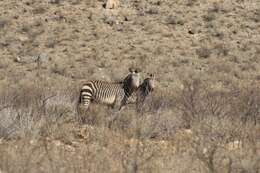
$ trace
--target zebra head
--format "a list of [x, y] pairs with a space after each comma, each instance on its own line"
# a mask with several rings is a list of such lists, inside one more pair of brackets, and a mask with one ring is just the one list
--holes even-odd
[[140, 74], [141, 70], [137, 68], [129, 68], [130, 75], [129, 73], [128, 75], [123, 81], [123, 87], [125, 91], [125, 93], [129, 96], [139, 87], [141, 82], [140, 83], [141, 79]]
[[141, 82], [141, 79], [140, 74], [141, 70], [138, 68], [129, 68], [130, 76], [131, 76], [129, 82], [130, 82], [130, 86], [135, 89], [137, 89], [139, 86]]
[[155, 75], [151, 73], [149, 73], [147, 78], [144, 80], [143, 84], [145, 87], [146, 92], [152, 92], [154, 90], [155, 86]]

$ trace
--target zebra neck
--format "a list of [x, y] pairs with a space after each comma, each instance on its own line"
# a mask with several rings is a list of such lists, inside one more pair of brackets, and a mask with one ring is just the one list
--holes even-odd
[[148, 85], [146, 85], [143, 90], [145, 96], [147, 96], [152, 90], [152, 88]]
[[134, 91], [134, 89], [130, 87], [125, 84], [124, 83], [123, 88], [124, 92], [127, 97], [130, 97]]
[[130, 97], [132, 93], [132, 92], [126, 89], [124, 90], [126, 97]]

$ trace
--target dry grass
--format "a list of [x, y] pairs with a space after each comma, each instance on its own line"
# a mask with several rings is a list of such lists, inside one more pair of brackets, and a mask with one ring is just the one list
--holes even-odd
[[[112, 10], [104, 8], [105, 0], [80, 1], [76, 0], [48, 0], [44, 1], [22, 0], [2, 0], [0, 4], [0, 157], [0, 172], [109, 172], [225, 172], [229, 173], [246, 172], [260, 172], [260, 138], [259, 134], [260, 110], [260, 77], [259, 17], [260, 5], [258, 1], [198, 0], [172, 0], [121, 1], [120, 6]], [[157, 88], [147, 100], [142, 111], [137, 113], [134, 105], [127, 106], [108, 129], [109, 119], [117, 113], [102, 105], [92, 105], [89, 111], [80, 115], [82, 121], [80, 121], [75, 109], [79, 88], [85, 80], [100, 79], [109, 81], [122, 79], [129, 66], [139, 66], [146, 72], [155, 73], [157, 77]]]
[[177, 93], [161, 91], [157, 91], [147, 98], [144, 108], [140, 113], [136, 113], [134, 105], [129, 105], [124, 111], [120, 113], [109, 129], [108, 121], [116, 112], [101, 105], [92, 105], [91, 110], [83, 115], [85, 121], [79, 121], [75, 109], [77, 97], [76, 88], [72, 86], [66, 87], [60, 87], [58, 91], [56, 86], [50, 86], [44, 81], [38, 81], [25, 84], [17, 88], [3, 88], [1, 95], [1, 113], [0, 130], [1, 140], [0, 144], [1, 156], [0, 168], [5, 172], [104, 172], [171, 172], [175, 169], [179, 172], [219, 172], [224, 171], [228, 172], [247, 171], [257, 172], [259, 168], [259, 100], [259, 87], [236, 88], [236, 93], [233, 89], [222, 91], [213, 90], [207, 83], [198, 80], [184, 81], [182, 91]]

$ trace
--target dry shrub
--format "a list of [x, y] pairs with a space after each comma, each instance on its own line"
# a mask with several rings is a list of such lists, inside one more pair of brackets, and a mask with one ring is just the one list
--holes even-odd
[[[213, 47], [217, 50], [217, 53], [216, 53], [219, 57], [222, 56], [227, 56], [228, 55], [230, 50], [227, 46], [228, 45], [226, 45], [222, 43], [223, 44], [217, 44]], [[221, 38], [223, 37], [223, 34], [217, 33], [219, 34], [215, 35]]]
[[6, 19], [1, 17], [0, 20], [0, 28], [2, 29], [6, 26], [7, 26], [9, 22], [8, 19]]
[[222, 91], [218, 91], [210, 92], [210, 89], [205, 86], [200, 80], [196, 79], [194, 80], [188, 81], [184, 81], [184, 88], [178, 97], [178, 101], [177, 105], [178, 109], [180, 109], [183, 114], [182, 116], [185, 122], [186, 126], [186, 127], [190, 127], [192, 122], [196, 121], [200, 121], [207, 117], [208, 116], [212, 115], [212, 116], [220, 118], [226, 116], [226, 111], [230, 108], [226, 107], [225, 109], [226, 104], [229, 100], [228, 94]]
[[237, 89], [237, 94], [235, 98], [234, 97], [234, 102], [231, 103], [233, 108], [232, 113], [235, 117], [233, 118], [239, 117], [243, 122], [244, 123], [249, 123], [253, 122], [255, 125], [259, 124], [260, 120], [260, 88], [258, 84], [254, 82], [253, 81], [250, 85], [240, 89], [241, 90]]
[[[135, 107], [135, 109], [141, 113], [148, 112], [152, 113], [156, 113], [156, 112], [171, 108], [173, 105], [174, 107], [174, 96], [170, 91], [166, 91], [156, 90], [152, 92], [147, 96], [146, 97], [143, 103], [144, 104], [140, 104], [140, 110]], [[136, 104], [135, 106], [137, 106]]]
[[[75, 118], [75, 105], [78, 96], [77, 87], [64, 85], [57, 90], [58, 86], [52, 86], [45, 82], [38, 81], [29, 85], [25, 83], [16, 86], [20, 88], [6, 88], [1, 93], [0, 128], [0, 134], [4, 141], [0, 141], [1, 161], [0, 168], [8, 172], [33, 172], [43, 170], [50, 172], [144, 172], [148, 171], [152, 172], [177, 170], [177, 172], [188, 172], [192, 170], [196, 172], [218, 172], [222, 171], [235, 172], [239, 170], [257, 170], [257, 156], [259, 143], [258, 139], [259, 123], [253, 118], [248, 118], [244, 122], [245, 112], [253, 113], [254, 117], [259, 117], [254, 113], [259, 112], [256, 108], [258, 104], [258, 87], [231, 88], [224, 90], [213, 88], [207, 83], [197, 79], [183, 81], [183, 90], [179, 92], [157, 90], [149, 96], [145, 102], [144, 108], [141, 112], [137, 112], [134, 105], [128, 105], [122, 112], [117, 112], [103, 105], [92, 104], [90, 108], [83, 116], [84, 122], [78, 123]], [[113, 115], [118, 115], [109, 129], [108, 122]], [[183, 130], [184, 126], [191, 129]], [[18, 166], [10, 166], [10, 163]]]
[[[243, 164], [232, 165], [233, 162], [237, 162], [239, 159], [248, 161], [252, 160], [253, 164], [247, 164], [250, 170], [256, 171], [258, 168], [256, 167], [257, 153], [257, 147], [258, 136], [257, 134], [259, 122], [259, 88], [257, 85], [253, 85], [242, 88], [235, 87], [224, 90], [217, 89], [210, 87], [207, 83], [197, 79], [188, 80], [183, 82], [184, 88], [177, 98], [177, 106], [185, 123], [185, 127], [191, 129], [193, 135], [183, 138], [175, 138], [175, 142], [179, 148], [177, 151], [181, 151], [191, 148], [191, 154], [203, 164], [206, 172], [217, 172], [220, 170], [225, 170], [229, 172], [233, 172], [237, 169], [245, 170]], [[238, 151], [243, 152], [250, 151], [249, 155], [238, 155]], [[230, 155], [231, 150], [236, 155]], [[224, 158], [227, 162], [223, 163]]]
[[[1, 138], [11, 146], [22, 145], [27, 147], [8, 147], [0, 144], [0, 150], [4, 150], [1, 160], [3, 170], [11, 172], [33, 172], [40, 169], [45, 169], [56, 172], [63, 166], [65, 172], [71, 172], [73, 164], [75, 172], [83, 172], [87, 170], [101, 172], [105, 170], [114, 171], [125, 171], [134, 172], [152, 170], [162, 170], [167, 172], [172, 168], [177, 167], [175, 163], [181, 160], [186, 162], [177, 170], [182, 171], [197, 170], [197, 172], [218, 172], [223, 169], [232, 172], [239, 170], [257, 170], [258, 137], [259, 111], [259, 88], [255, 83], [245, 87], [232, 87], [223, 89], [217, 88], [204, 81], [197, 79], [183, 81], [183, 89], [177, 92], [156, 90], [146, 99], [142, 110], [137, 112], [134, 105], [128, 105], [121, 112], [117, 112], [103, 105], [92, 104], [89, 110], [83, 114], [83, 122], [77, 123], [75, 116], [75, 108], [79, 89], [73, 85], [53, 85], [53, 81], [47, 82], [38, 80], [34, 82], [22, 81], [16, 87], [2, 88], [1, 92], [0, 129]], [[117, 116], [110, 128], [108, 128], [109, 120], [115, 115]], [[14, 169], [9, 166], [10, 161], [20, 166]], [[88, 125], [82, 134], [82, 124]], [[130, 139], [126, 144], [121, 142]], [[191, 129], [183, 131], [183, 127]], [[43, 167], [37, 169], [36, 165]], [[163, 163], [167, 162], [167, 168]], [[65, 156], [71, 159], [64, 159]]]
[[55, 131], [58, 127], [58, 124], [66, 121], [72, 118], [75, 111], [74, 102], [75, 102], [73, 92], [69, 92], [69, 89], [65, 90], [69, 93], [63, 92], [58, 92], [54, 90], [50, 87], [46, 86], [46, 83], [38, 81], [34, 83], [27, 82], [23, 84], [18, 84], [17, 87], [4, 88], [1, 94], [0, 125], [1, 137], [6, 139], [13, 138], [35, 137], [35, 138], [52, 134], [54, 129]]
[[[163, 139], [172, 137], [174, 133], [175, 127], [179, 127], [181, 122], [177, 117], [172, 115], [173, 100], [173, 96], [171, 97], [169, 92], [156, 91], [152, 93], [146, 98], [141, 110], [137, 111], [135, 103], [133, 104], [129, 104], [120, 111], [114, 110], [107, 106], [100, 104], [96, 104], [92, 103], [87, 111], [85, 110], [83, 105], [79, 107], [78, 115], [78, 119], [80, 123], [102, 127], [108, 127], [119, 132], [124, 134], [129, 137], [135, 137], [138, 132], [139, 137], [143, 139], [151, 139], [149, 138]], [[111, 118], [113, 120], [111, 123]]]
[[197, 0], [187, 0], [186, 5], [189, 6], [194, 6], [196, 4]]
[[59, 4], [64, 0], [49, 0], [49, 3], [54, 4]]
[[58, 42], [57, 38], [53, 37], [50, 37], [46, 39], [45, 46], [48, 48], [54, 48], [57, 44], [58, 46], [59, 40]]
[[38, 7], [34, 9], [33, 8], [32, 12], [35, 16], [36, 15], [42, 14], [46, 12], [46, 9], [43, 7]]
[[196, 50], [196, 54], [197, 54], [199, 58], [204, 58], [205, 59], [210, 57], [211, 53], [212, 53], [210, 49], [205, 47], [202, 47]]
[[[64, 143], [58, 140], [53, 140], [43, 139], [41, 140], [20, 140], [15, 143], [8, 143], [0, 145], [0, 149], [1, 153], [0, 159], [1, 161], [0, 166], [3, 171], [10, 172], [24, 173], [33, 172], [75, 172], [102, 172], [115, 170], [120, 171], [120, 167], [115, 163], [119, 162], [116, 158], [114, 159], [110, 158], [106, 150], [102, 146], [98, 144], [88, 145], [83, 145], [76, 148], [70, 145]], [[114, 169], [111, 165], [115, 166]], [[97, 155], [95, 153], [101, 153]]]
[[197, 79], [183, 82], [184, 88], [178, 97], [178, 102], [177, 107], [182, 111], [183, 115], [188, 127], [190, 127], [190, 123], [194, 121], [200, 121], [209, 116], [212, 116], [220, 119], [228, 117], [233, 119], [240, 118], [244, 122], [250, 120], [256, 125], [259, 120], [259, 96], [259, 87], [253, 84], [252, 87], [248, 87], [240, 89], [236, 87], [231, 87], [224, 90], [219, 89], [215, 89], [211, 87], [207, 84]]
[[77, 119], [81, 124], [85, 124], [99, 126], [103, 126], [107, 124], [108, 120], [108, 119], [115, 111], [110, 108], [109, 106], [96, 104], [92, 102], [87, 110], [86, 109], [83, 105], [76, 105], [78, 106]]
[[184, 25], [185, 21], [181, 18], [177, 16], [171, 15], [169, 15], [166, 19], [166, 21], [165, 19], [166, 24], [170, 25], [174, 25], [172, 26], [177, 25]]
[[55, 62], [54, 66], [51, 67], [52, 74], [53, 73], [63, 76], [66, 76], [67, 72], [65, 67], [57, 64]]

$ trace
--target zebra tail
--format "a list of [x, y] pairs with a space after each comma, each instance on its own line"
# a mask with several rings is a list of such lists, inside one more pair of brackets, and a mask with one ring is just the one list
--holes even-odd
[[82, 92], [80, 90], [80, 92], [77, 103], [80, 104], [82, 100], [81, 97]]

